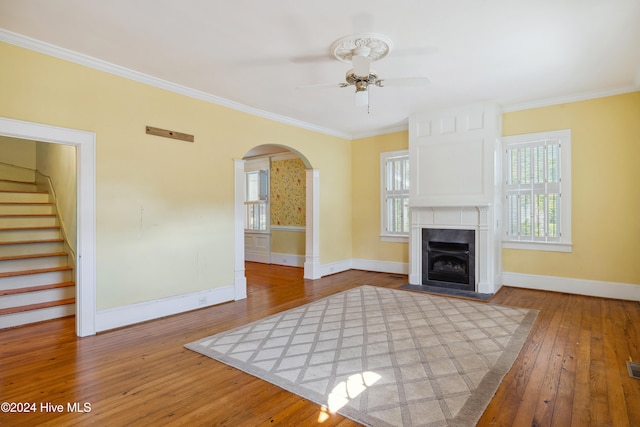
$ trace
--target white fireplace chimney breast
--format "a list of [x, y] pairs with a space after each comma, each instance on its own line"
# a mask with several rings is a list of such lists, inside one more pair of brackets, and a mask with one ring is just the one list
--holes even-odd
[[410, 284], [422, 284], [422, 258], [421, 237], [423, 228], [471, 228], [476, 230], [476, 292], [493, 293], [501, 287], [501, 239], [500, 230], [501, 188], [499, 180], [501, 163], [500, 141], [501, 123], [500, 111], [496, 104], [485, 103], [457, 108], [430, 111], [412, 115], [409, 120], [410, 189], [411, 224], [409, 254]]

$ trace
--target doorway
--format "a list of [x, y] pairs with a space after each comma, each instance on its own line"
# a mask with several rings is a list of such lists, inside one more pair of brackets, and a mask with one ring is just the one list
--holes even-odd
[[248, 151], [242, 160], [236, 160], [234, 177], [235, 185], [235, 229], [236, 263], [235, 267], [236, 275], [236, 297], [238, 297], [238, 290], [244, 289], [243, 297], [246, 297], [246, 280], [244, 276], [245, 246], [245, 192], [246, 186], [245, 163], [248, 159], [269, 156], [278, 153], [289, 153], [300, 159], [304, 165], [305, 195], [305, 222], [304, 253], [303, 257], [304, 279], [320, 279], [319, 247], [319, 170], [313, 169], [307, 158], [297, 151], [287, 146], [271, 144], [257, 146]]
[[0, 135], [27, 141], [38, 141], [56, 144], [71, 145], [76, 147], [77, 181], [77, 243], [75, 279], [76, 283], [76, 335], [81, 336], [95, 335], [96, 331], [95, 319], [96, 309], [96, 271], [96, 223], [95, 190], [95, 145], [96, 137], [94, 133], [5, 118], [0, 118]]

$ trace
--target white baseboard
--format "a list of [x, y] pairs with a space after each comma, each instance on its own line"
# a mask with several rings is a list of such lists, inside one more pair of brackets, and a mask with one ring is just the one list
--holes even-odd
[[119, 307], [97, 311], [95, 320], [96, 332], [104, 331], [176, 314], [235, 300], [235, 291], [234, 286], [224, 286], [226, 287], [217, 288], [150, 301]]
[[352, 269], [352, 259], [347, 259], [349, 260], [340, 261], [327, 264], [322, 264], [320, 267], [321, 277], [342, 272]]
[[408, 275], [409, 271], [408, 263], [384, 261], [380, 261], [361, 259], [352, 259], [352, 269], [389, 273], [396, 274]]
[[269, 252], [264, 253], [252, 252], [245, 252], [245, 259], [246, 261], [263, 263], [270, 264], [271, 262], [271, 253]]
[[298, 267], [303, 267], [305, 262], [305, 255], [299, 255], [271, 252], [271, 263], [273, 264], [289, 266]]
[[360, 270], [380, 272], [395, 274], [408, 274], [409, 267], [407, 263], [358, 259], [349, 259], [347, 260], [321, 265], [321, 275], [324, 276], [338, 273], [353, 269]]
[[611, 282], [605, 282], [581, 279], [534, 275], [508, 272], [502, 272], [503, 285], [508, 286], [569, 293], [607, 298], [640, 301], [640, 284], [631, 284]]

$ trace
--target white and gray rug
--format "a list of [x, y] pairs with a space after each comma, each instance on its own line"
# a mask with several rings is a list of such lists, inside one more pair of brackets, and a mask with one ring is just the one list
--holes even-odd
[[519, 353], [537, 315], [537, 311], [419, 293], [371, 286], [362, 286], [266, 318], [262, 320], [190, 343], [185, 347], [240, 369], [317, 403], [327, 412], [336, 412], [365, 425], [378, 426], [471, 426], [475, 425]]

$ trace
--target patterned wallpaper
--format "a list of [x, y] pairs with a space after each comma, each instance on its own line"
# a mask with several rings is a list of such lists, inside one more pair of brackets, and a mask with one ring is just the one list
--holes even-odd
[[271, 210], [271, 221], [272, 225], [290, 226], [305, 226], [306, 200], [306, 173], [305, 166], [300, 158], [272, 161], [271, 166], [270, 186], [271, 202], [270, 206]]

